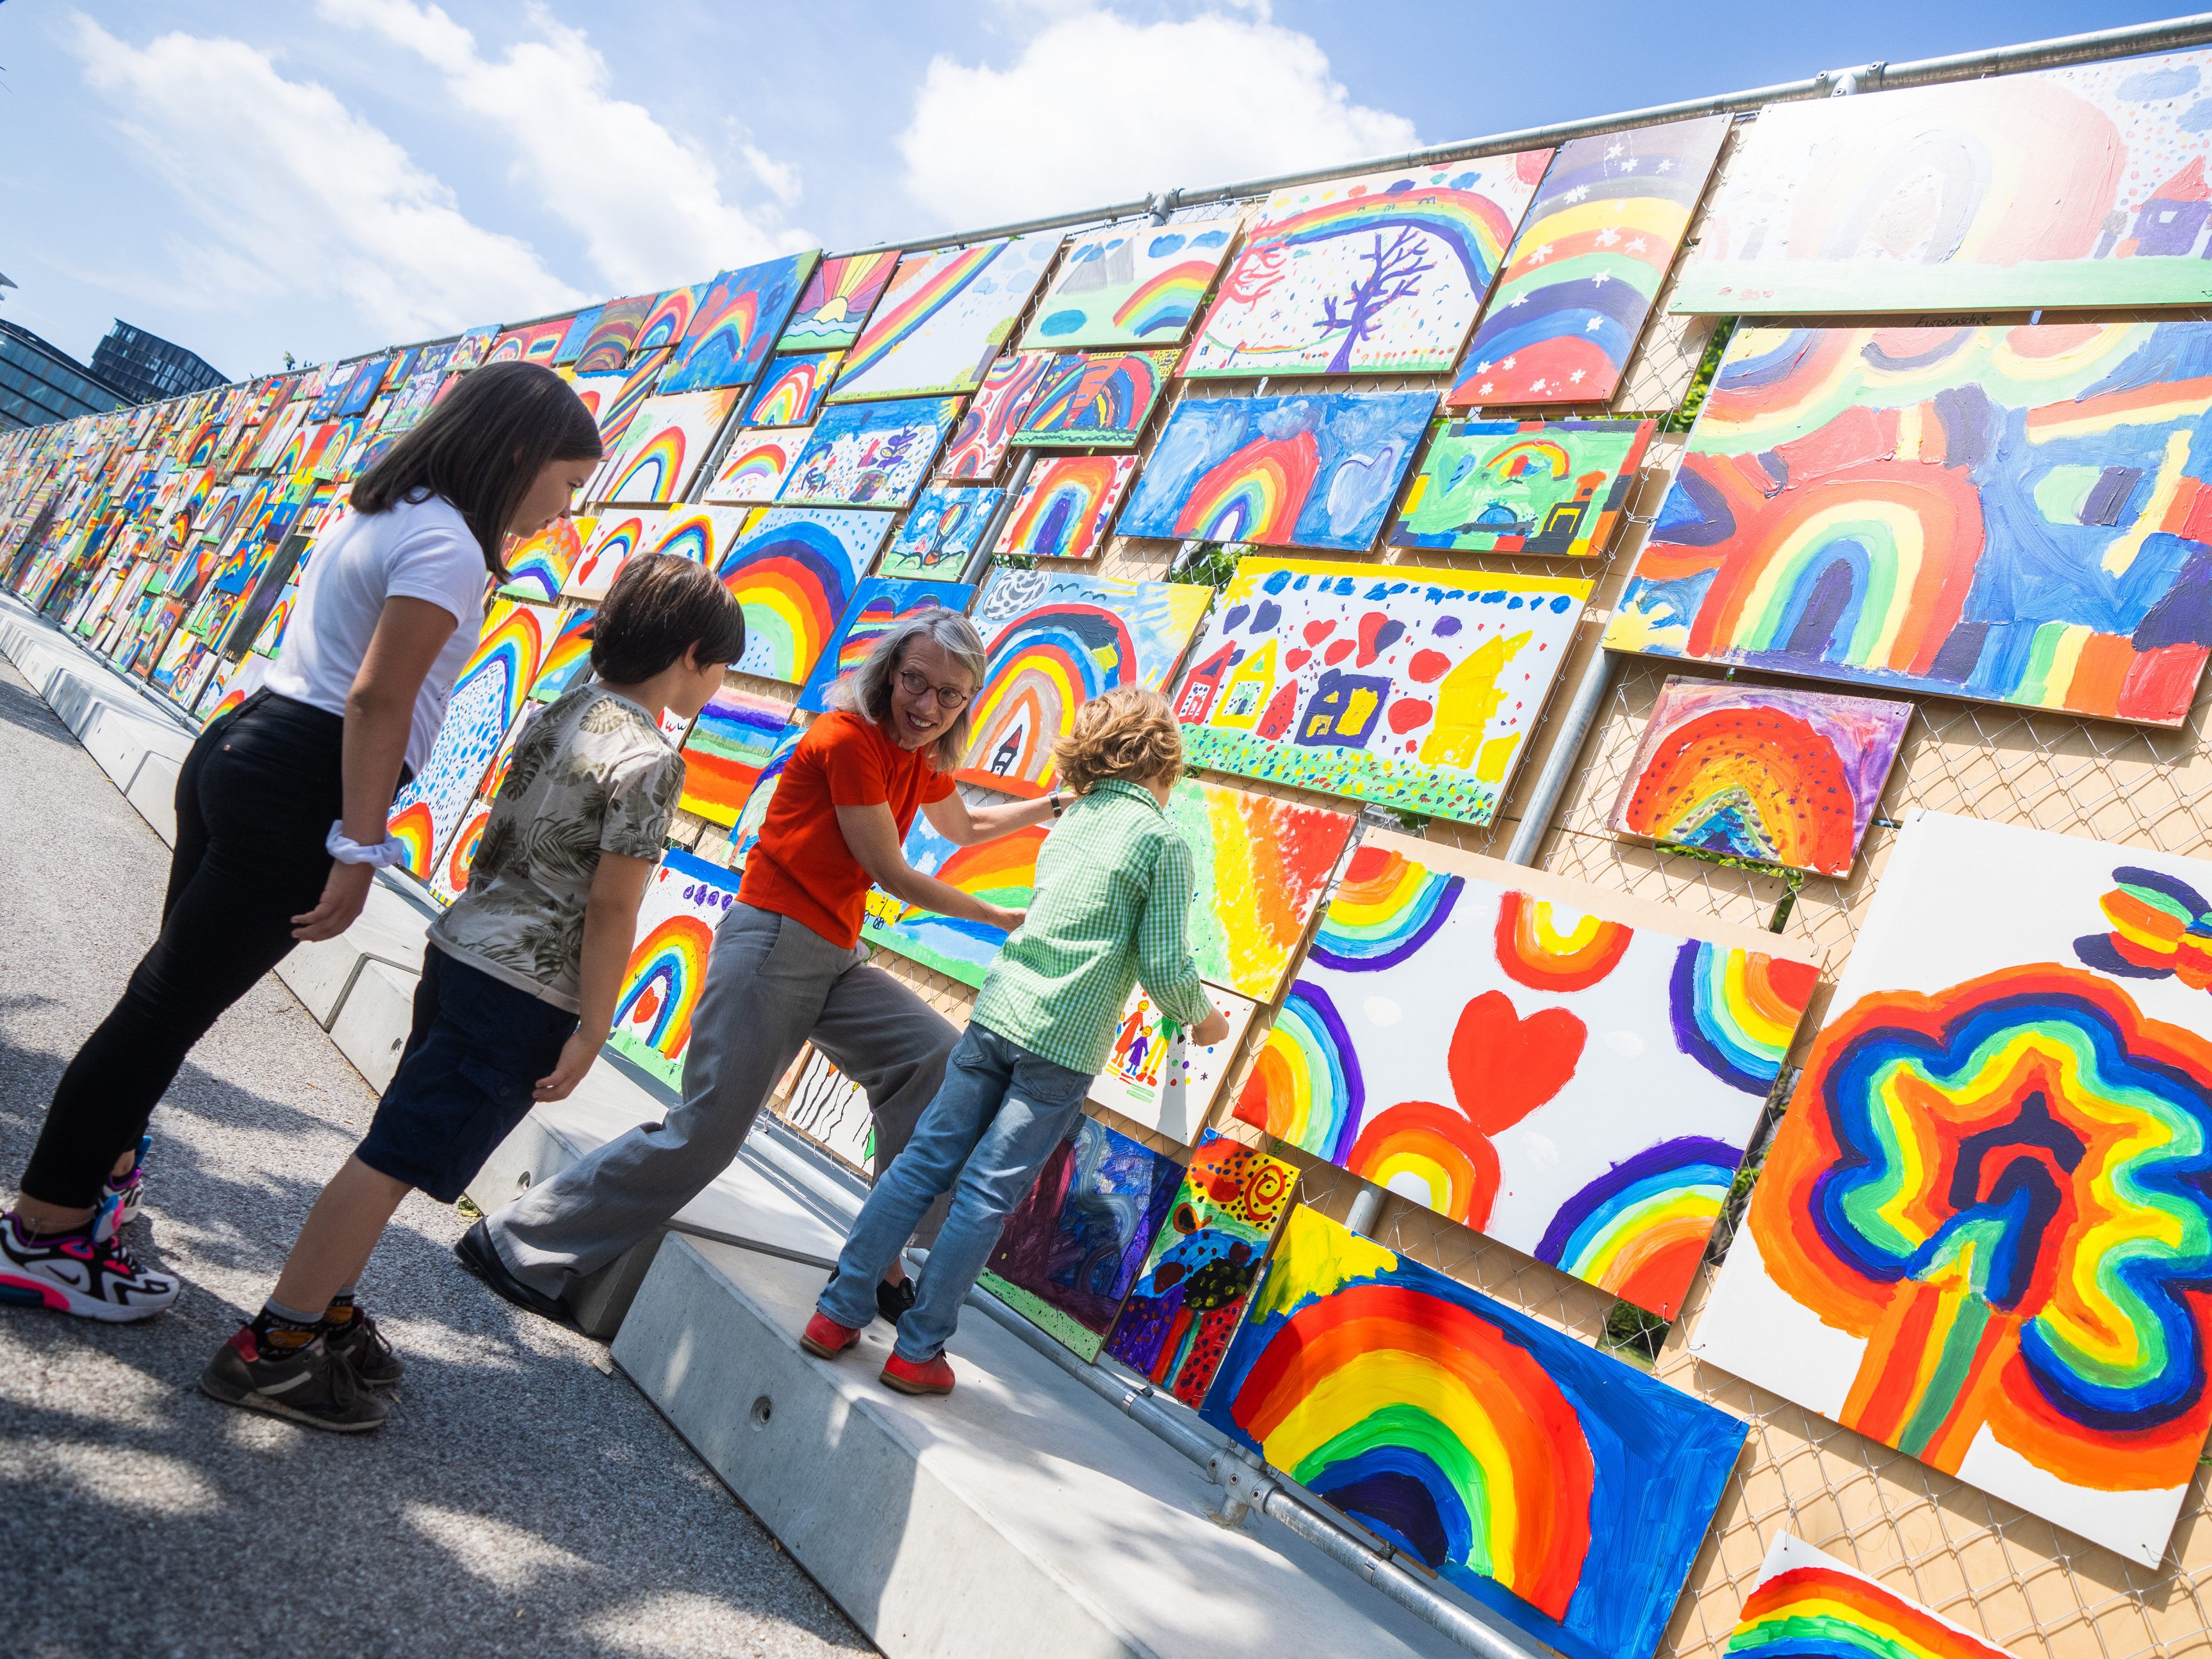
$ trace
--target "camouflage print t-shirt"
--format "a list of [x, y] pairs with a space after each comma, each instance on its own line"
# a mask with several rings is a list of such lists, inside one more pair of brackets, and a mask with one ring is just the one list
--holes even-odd
[[519, 739], [478, 846], [465, 891], [428, 931], [438, 947], [492, 976], [571, 1012], [578, 1011], [580, 959], [586, 903], [601, 853], [658, 861], [684, 777], [683, 761], [646, 710], [592, 683], [570, 691], [542, 712]]

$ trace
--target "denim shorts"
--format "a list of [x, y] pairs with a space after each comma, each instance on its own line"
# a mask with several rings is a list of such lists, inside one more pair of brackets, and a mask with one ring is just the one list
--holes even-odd
[[448, 1204], [457, 1200], [491, 1153], [532, 1109], [535, 1084], [553, 1071], [579, 1017], [481, 971], [432, 945], [425, 951], [425, 971], [416, 993], [412, 1028], [398, 1066], [355, 1155], [367, 1166]]

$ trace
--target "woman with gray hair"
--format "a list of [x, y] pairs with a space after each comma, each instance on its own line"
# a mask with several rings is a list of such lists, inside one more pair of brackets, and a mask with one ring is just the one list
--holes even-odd
[[[950, 775], [968, 744], [969, 704], [985, 676], [984, 650], [973, 624], [958, 612], [937, 608], [898, 623], [837, 687], [835, 708], [809, 727], [788, 760], [733, 902], [718, 927], [686, 1059], [682, 1103], [660, 1123], [635, 1127], [471, 1228], [456, 1249], [462, 1263], [508, 1300], [550, 1317], [565, 1318], [570, 1288], [664, 1223], [730, 1164], [775, 1085], [808, 1040], [867, 1093], [875, 1120], [875, 1162], [878, 1174], [905, 1144], [921, 1110], [936, 1094], [957, 1033], [898, 980], [870, 963], [858, 937], [870, 884], [902, 901], [946, 915], [1012, 930], [1023, 918], [913, 869], [902, 847], [917, 811], [945, 837], [962, 846], [989, 841], [1060, 815], [1061, 798], [972, 806], [956, 792]], [[912, 1297], [895, 1263], [878, 1300], [893, 1322]]]

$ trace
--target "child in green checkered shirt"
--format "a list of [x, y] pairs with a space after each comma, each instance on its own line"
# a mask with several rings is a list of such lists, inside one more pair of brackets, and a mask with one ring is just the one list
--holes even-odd
[[1006, 1218], [1028, 1193], [1049, 1156], [1075, 1127], [1090, 1084], [1109, 1054], [1122, 1006], [1139, 981], [1158, 1008], [1202, 1046], [1226, 1037], [1229, 1024], [1207, 997], [1187, 946], [1186, 927], [1194, 887], [1192, 854], [1164, 813], [1183, 763], [1180, 730], [1158, 693], [1128, 688], [1085, 702], [1056, 753], [1063, 784], [1074, 795], [1038, 855], [1036, 897], [991, 969], [941, 1087], [907, 1146], [874, 1187], [800, 1341], [807, 1351], [826, 1359], [851, 1346], [876, 1313], [875, 1285], [936, 1198], [950, 1191], [953, 1199], [880, 1379], [908, 1395], [949, 1393], [955, 1379], [942, 1353], [963, 1300], [996, 1245]]

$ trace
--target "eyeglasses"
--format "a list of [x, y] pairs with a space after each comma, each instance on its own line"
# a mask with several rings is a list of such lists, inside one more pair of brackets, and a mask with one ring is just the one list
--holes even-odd
[[967, 690], [953, 687], [933, 684], [925, 675], [915, 670], [903, 668], [898, 671], [898, 681], [908, 695], [918, 700], [927, 697], [933, 698], [937, 706], [948, 711], [956, 711], [963, 707], [972, 694]]

